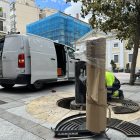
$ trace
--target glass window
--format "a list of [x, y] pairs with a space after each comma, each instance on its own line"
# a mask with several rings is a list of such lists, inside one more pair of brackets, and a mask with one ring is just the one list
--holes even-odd
[[14, 17], [10, 19], [11, 22], [15, 22], [15, 17]]
[[11, 29], [16, 28], [16, 24], [11, 24]]
[[0, 21], [0, 31], [3, 31], [3, 21]]
[[114, 55], [114, 61], [115, 63], [119, 63], [119, 56], [118, 55]]
[[15, 4], [11, 4], [10, 6], [10, 10], [11, 9], [15, 8]]
[[118, 43], [116, 43], [115, 42], [114, 47], [118, 47]]
[[68, 54], [71, 59], [75, 59], [74, 50], [70, 48], [67, 48], [67, 50]]
[[16, 15], [16, 11], [11, 11], [10, 14], [10, 16], [15, 15]]
[[129, 54], [129, 62], [132, 62], [132, 54]]

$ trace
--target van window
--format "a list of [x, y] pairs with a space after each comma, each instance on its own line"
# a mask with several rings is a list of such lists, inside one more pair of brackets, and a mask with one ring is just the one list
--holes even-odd
[[67, 48], [67, 50], [68, 54], [71, 59], [75, 59], [74, 50], [70, 48]]
[[4, 50], [7, 51], [17, 51], [18, 49], [18, 44], [17, 37], [8, 37], [5, 39], [4, 46]]

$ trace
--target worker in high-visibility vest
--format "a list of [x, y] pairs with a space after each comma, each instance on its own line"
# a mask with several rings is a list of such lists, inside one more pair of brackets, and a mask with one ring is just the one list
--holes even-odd
[[106, 70], [105, 79], [107, 90], [107, 99], [111, 98], [112, 97], [119, 97], [119, 99], [123, 99], [124, 98], [123, 91], [118, 89], [120, 88], [120, 81], [111, 73], [107, 71]]

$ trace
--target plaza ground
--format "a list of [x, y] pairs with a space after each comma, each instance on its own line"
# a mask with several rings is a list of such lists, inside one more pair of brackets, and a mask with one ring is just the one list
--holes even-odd
[[[63, 95], [62, 97], [63, 99], [63, 96], [67, 96], [75, 92], [75, 84], [72, 80], [68, 82], [64, 82], [52, 83], [46, 84], [46, 85], [42, 91], [36, 92], [31, 92], [24, 86], [19, 85], [15, 85], [12, 89], [5, 89], [1, 87], [0, 88], [0, 100], [6, 102], [5, 104], [0, 104], [0, 136], [0, 140], [46, 140], [44, 139], [50, 140], [54, 140], [53, 135], [54, 137], [54, 132], [49, 128], [53, 128], [56, 126], [56, 122], [52, 122], [38, 118], [37, 117], [32, 115], [28, 112], [26, 110], [27, 105], [39, 98], [47, 97], [53, 95], [59, 96]], [[122, 85], [121, 88], [124, 92], [124, 94], [125, 98], [130, 99], [140, 104], [140, 85], [139, 87], [140, 80], [136, 81], [137, 85], [133, 86], [127, 85], [129, 84], [123, 84], [129, 82], [129, 74], [121, 73], [114, 73], [114, 74], [120, 81]], [[107, 132], [108, 137], [112, 139], [113, 140], [139, 140], [140, 138], [140, 137], [133, 138], [133, 137], [129, 138], [121, 132], [111, 129]], [[131, 122], [140, 126], [140, 115], [135, 119], [133, 116]], [[96, 139], [104, 140], [105, 138], [102, 136], [97, 136], [91, 139], [97, 140]], [[53, 88], [57, 91], [54, 93], [50, 92]]]

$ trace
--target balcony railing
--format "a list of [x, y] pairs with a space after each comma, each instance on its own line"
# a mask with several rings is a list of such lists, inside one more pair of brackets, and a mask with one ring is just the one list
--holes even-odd
[[6, 18], [6, 13], [0, 12], [0, 17], [5, 18]]
[[11, 5], [10, 7], [10, 11], [12, 9], [15, 9], [15, 5]]

